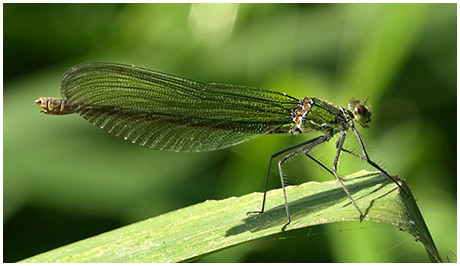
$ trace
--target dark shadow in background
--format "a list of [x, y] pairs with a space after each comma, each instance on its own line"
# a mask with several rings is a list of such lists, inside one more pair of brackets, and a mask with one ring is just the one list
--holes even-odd
[[74, 215], [53, 210], [41, 208], [33, 206], [27, 206], [4, 223], [3, 250], [4, 257], [3, 262], [9, 263], [18, 261], [67, 244], [103, 233], [120, 227], [124, 225], [122, 222], [115, 219], [104, 219], [100, 217], [84, 216], [77, 211]]

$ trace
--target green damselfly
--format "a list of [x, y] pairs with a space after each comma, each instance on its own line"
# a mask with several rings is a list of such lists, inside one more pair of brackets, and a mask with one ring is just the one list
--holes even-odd
[[[272, 160], [283, 154], [288, 153], [278, 161], [278, 165], [284, 197], [287, 221], [282, 230], [291, 222], [282, 169], [283, 163], [292, 156], [303, 153], [337, 178], [349, 198], [363, 219], [362, 212], [337, 173], [337, 164], [342, 151], [350, 154], [365, 161], [388, 177], [405, 192], [397, 180], [369, 158], [360, 136], [354, 125], [354, 121], [366, 129], [371, 119], [371, 113], [365, 104], [358, 100], [352, 100], [346, 109], [313, 97], [296, 98], [283, 93], [251, 87], [213, 83], [205, 83], [134, 66], [111, 63], [84, 63], [73, 67], [66, 71], [61, 82], [61, 93], [64, 99], [41, 97], [35, 101], [42, 109], [44, 113], [58, 115], [76, 113], [95, 125], [115, 135], [140, 145], [159, 150], [182, 152], [195, 152], [221, 149], [238, 144], [263, 134], [297, 134], [313, 131], [322, 132], [322, 135], [275, 153], [270, 157], [261, 210], [248, 213], [263, 213], [264, 209]], [[329, 140], [337, 133], [341, 134], [336, 144], [337, 150], [331, 170], [309, 154], [313, 148]], [[362, 155], [351, 152], [343, 147], [347, 132], [350, 128], [359, 142]]]

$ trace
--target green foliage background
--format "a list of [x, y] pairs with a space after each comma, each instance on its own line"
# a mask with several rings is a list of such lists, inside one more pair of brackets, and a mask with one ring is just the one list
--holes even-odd
[[[210, 199], [221, 199], [262, 190], [269, 156], [279, 150], [314, 136], [262, 136], [252, 141], [221, 151], [190, 154], [162, 152], [133, 145], [99, 130], [76, 115], [59, 117], [44, 116], [32, 102], [40, 96], [59, 97], [60, 77], [67, 68], [82, 62], [103, 61], [133, 64], [202, 81], [247, 85], [281, 91], [297, 97], [315, 96], [345, 107], [350, 98], [369, 97], [374, 119], [369, 129], [359, 129], [371, 155], [391, 173], [403, 176], [410, 186], [441, 255], [457, 250], [456, 179], [457, 101], [456, 4], [242, 4], [238, 5], [156, 4], [4, 4], [4, 117], [3, 201], [4, 231], [4, 262], [12, 262], [131, 223]], [[200, 262], [428, 262], [424, 248], [409, 236], [387, 226], [364, 223], [350, 223], [324, 226], [280, 234], [276, 237], [248, 243], [202, 258]], [[302, 156], [286, 164], [285, 170], [291, 183], [296, 184], [318, 177], [325, 180], [334, 178]], [[342, 156], [339, 173], [343, 175], [368, 167], [356, 160]], [[328, 166], [333, 162], [334, 146], [332, 142], [314, 151]], [[279, 187], [278, 175], [274, 170], [270, 187]], [[350, 139], [346, 144], [357, 151], [357, 144]]]

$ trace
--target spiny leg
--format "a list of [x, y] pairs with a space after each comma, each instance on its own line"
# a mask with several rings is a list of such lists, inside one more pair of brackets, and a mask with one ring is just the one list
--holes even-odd
[[270, 159], [269, 164], [266, 181], [263, 198], [262, 207], [260, 211], [251, 211], [246, 214], [259, 213], [263, 213], [265, 208], [266, 196], [268, 188], [268, 183], [269, 179], [272, 160], [278, 156], [286, 152], [294, 149], [299, 148], [299, 149], [292, 152], [287, 155], [281, 159], [278, 163], [279, 170], [280, 174], [280, 178], [284, 196], [286, 213], [288, 220], [288, 222], [282, 227], [282, 231], [284, 231], [286, 227], [291, 221], [288, 206], [286, 193], [285, 189], [284, 178], [282, 169], [282, 165], [285, 161], [293, 156], [302, 152], [305, 153], [312, 149], [314, 147], [330, 139], [330, 136], [326, 135], [323, 135], [318, 137], [288, 148], [273, 154]]
[[315, 138], [301, 143], [287, 148], [277, 152], [271, 155], [269, 162], [266, 179], [264, 190], [264, 194], [263, 199], [262, 206], [260, 211], [253, 211], [247, 212], [247, 214], [262, 213], [264, 212], [264, 210], [266, 199], [266, 195], [268, 191], [269, 177], [270, 177], [271, 167], [273, 159], [284, 153], [294, 149], [308, 145], [311, 143], [318, 141], [320, 139], [324, 138], [324, 136], [320, 136]]
[[361, 156], [345, 149], [341, 149], [344, 151], [352, 155], [364, 160], [369, 164], [381, 172], [393, 181], [408, 197], [409, 193], [405, 191], [401, 185], [391, 176], [377, 164], [371, 160], [370, 159], [365, 148], [362, 140], [358, 132], [354, 126], [351, 127], [360, 145], [363, 156]]
[[331, 138], [329, 135], [323, 135], [312, 140], [314, 140], [319, 139], [316, 141], [312, 141], [312, 142], [289, 154], [279, 160], [278, 165], [283, 193], [284, 198], [285, 202], [285, 208], [288, 221], [282, 228], [283, 232], [286, 228], [291, 222], [288, 205], [287, 197], [285, 189], [284, 178], [284, 176], [282, 168], [283, 163], [288, 159], [300, 153], [308, 153], [310, 150]]
[[307, 153], [305, 153], [306, 156], [315, 162], [327, 171], [332, 175], [334, 175], [333, 172], [322, 163], [318, 160], [316, 159], [311, 155]]
[[360, 220], [364, 219], [363, 218], [363, 214], [359, 207], [358, 206], [343, 182], [343, 180], [338, 176], [337, 171], [337, 166], [340, 154], [346, 137], [346, 131], [342, 131], [342, 133], [338, 140], [336, 144], [337, 150], [337, 151], [333, 165], [332, 170], [333, 175], [335, 176], [341, 185], [343, 189], [346, 193], [348, 197], [351, 201], [360, 214]]
[[[312, 156], [307, 153], [305, 153], [305, 155], [322, 167], [331, 174], [335, 176], [339, 181], [347, 195], [359, 212], [360, 214], [360, 220], [362, 220], [363, 216], [363, 215], [353, 198], [351, 196], [348, 190], [345, 186], [341, 178], [338, 177], [337, 174], [332, 171], [319, 161]], [[343, 148], [342, 150], [344, 150]]]

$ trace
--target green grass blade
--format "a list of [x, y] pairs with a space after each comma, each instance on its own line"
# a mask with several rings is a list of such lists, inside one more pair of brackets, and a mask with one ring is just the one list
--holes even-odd
[[[191, 260], [229, 247], [270, 235], [279, 234], [282, 227], [286, 222], [282, 191], [279, 189], [268, 192], [266, 211], [262, 214], [246, 216], [246, 212], [260, 209], [262, 193], [254, 193], [240, 197], [234, 197], [218, 201], [211, 200], [130, 225], [38, 255], [22, 261], [27, 262], [178, 262]], [[363, 221], [388, 224], [412, 235], [418, 241], [424, 245], [431, 261], [441, 261], [440, 257], [413, 197], [404, 181], [401, 182], [405, 190], [409, 192], [410, 196], [399, 190], [393, 182], [379, 173], [362, 171], [344, 178], [345, 183], [365, 215]], [[336, 181], [311, 182], [296, 186], [286, 187], [292, 221], [287, 230], [323, 224], [350, 221], [359, 221], [358, 213]]]

